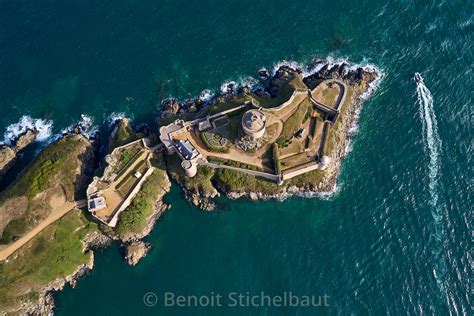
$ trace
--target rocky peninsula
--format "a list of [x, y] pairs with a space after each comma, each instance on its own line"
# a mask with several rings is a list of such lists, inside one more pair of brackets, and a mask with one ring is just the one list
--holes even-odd
[[35, 141], [38, 131], [31, 129], [27, 129], [24, 133], [20, 134], [17, 138], [13, 140], [13, 144], [11, 145], [4, 144], [0, 146], [0, 180], [3, 175], [7, 173], [9, 169], [13, 166], [19, 153]]
[[[79, 126], [52, 143], [0, 194], [0, 253], [26, 236], [33, 229], [47, 221], [44, 229], [0, 263], [3, 277], [0, 281], [0, 308], [3, 314], [13, 313], [48, 314], [54, 310], [54, 293], [60, 290], [68, 283], [73, 286], [93, 268], [94, 251], [118, 243], [127, 262], [133, 266], [153, 248], [145, 239], [164, 212], [171, 207], [163, 201], [174, 180], [182, 187], [186, 198], [200, 209], [211, 211], [217, 207], [214, 198], [222, 194], [233, 199], [244, 197], [254, 200], [272, 198], [281, 200], [292, 195], [308, 197], [334, 192], [341, 163], [350, 140], [350, 130], [355, 126], [362, 103], [381, 77], [380, 73], [372, 67], [351, 66], [344, 62], [334, 64], [324, 60], [315, 60], [303, 69], [288, 65], [280, 65], [272, 74], [264, 69], [259, 71], [260, 84], [253, 87], [228, 83], [224, 92], [211, 98], [180, 101], [169, 99], [160, 103], [156, 126], [142, 126], [136, 130], [127, 119], [117, 120], [107, 138], [97, 133], [92, 137], [85, 136]], [[100, 179], [108, 165], [105, 158], [115, 149], [141, 139], [145, 140], [150, 155], [147, 160], [152, 171], [142, 184], [139, 191], [120, 215], [116, 225], [108, 225], [93, 218], [86, 191], [93, 179]], [[262, 141], [252, 143], [242, 131], [242, 112], [235, 118], [230, 113], [224, 125], [214, 121], [210, 124], [219, 130], [219, 137], [208, 128], [205, 132], [214, 137], [210, 142], [198, 137], [196, 141], [206, 149], [206, 164], [200, 164], [192, 176], [183, 166], [179, 156], [170, 154], [160, 140], [159, 129], [177, 120], [203, 122], [207, 118], [237, 107], [260, 111], [267, 116], [268, 124]], [[14, 163], [16, 155], [35, 140], [35, 131], [29, 130], [11, 146], [3, 145], [0, 149], [0, 172], [4, 174]], [[124, 165], [134, 165], [131, 151], [122, 151], [117, 164], [124, 160]], [[48, 223], [53, 209], [66, 209], [61, 218]], [[327, 113], [318, 112], [318, 103], [329, 109]], [[299, 174], [300, 167], [310, 166], [312, 170]], [[139, 178], [137, 165], [130, 174]], [[243, 159], [227, 156], [235, 152]], [[271, 174], [267, 179], [259, 175]], [[334, 100], [334, 110], [329, 107]], [[239, 172], [244, 169], [252, 172]]]

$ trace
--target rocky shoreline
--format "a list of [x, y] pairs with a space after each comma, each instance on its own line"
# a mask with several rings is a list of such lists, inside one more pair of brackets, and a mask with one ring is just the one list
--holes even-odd
[[86, 236], [84, 243], [83, 253], [90, 253], [90, 258], [88, 263], [80, 265], [73, 273], [63, 278], [58, 278], [52, 282], [51, 282], [40, 291], [40, 296], [37, 302], [33, 304], [26, 304], [20, 309], [26, 310], [28, 315], [52, 315], [54, 311], [55, 307], [54, 294], [64, 289], [64, 287], [68, 284], [74, 288], [80, 280], [91, 272], [94, 266], [94, 251], [103, 249], [111, 245], [113, 239], [101, 233], [97, 232]]
[[17, 159], [19, 153], [34, 142], [38, 134], [38, 131], [31, 129], [27, 129], [24, 133], [20, 134], [15, 140], [14, 139], [11, 145], [4, 144], [0, 146], [0, 178], [7, 173], [10, 168], [14, 165]]
[[[63, 289], [66, 284], [73, 286], [93, 269], [94, 259], [94, 251], [110, 246], [114, 240], [118, 242], [125, 260], [131, 265], [135, 265], [151, 250], [152, 244], [142, 241], [151, 231], [160, 217], [171, 207], [163, 202], [164, 195], [170, 191], [171, 185], [169, 178], [173, 178], [182, 186], [186, 199], [202, 210], [211, 211], [217, 207], [214, 199], [222, 193], [231, 199], [246, 198], [252, 200], [261, 200], [275, 199], [281, 201], [291, 196], [312, 197], [324, 198], [332, 195], [337, 190], [336, 186], [342, 160], [345, 156], [350, 143], [351, 130], [356, 126], [364, 98], [374, 88], [381, 77], [380, 73], [373, 68], [351, 67], [345, 62], [335, 64], [321, 60], [316, 60], [309, 67], [315, 70], [303, 78], [303, 82], [311, 89], [323, 81], [329, 79], [339, 79], [352, 86], [355, 92], [349, 106], [345, 109], [337, 135], [337, 140], [332, 162], [325, 172], [324, 178], [318, 184], [306, 183], [302, 186], [289, 184], [283, 185], [280, 191], [275, 194], [267, 194], [258, 190], [241, 192], [218, 190], [216, 183], [211, 183], [212, 190], [201, 190], [194, 188], [186, 188], [183, 178], [173, 177], [167, 165], [167, 178], [160, 194], [153, 205], [153, 212], [148, 216], [145, 229], [138, 233], [131, 233], [121, 236], [117, 235], [114, 231], [104, 227], [99, 232], [86, 236], [83, 242], [84, 246], [83, 253], [90, 253], [89, 263], [78, 266], [75, 272], [66, 277], [57, 279], [50, 283], [42, 289], [40, 297], [36, 304], [30, 303], [23, 304], [22, 309], [33, 315], [51, 314], [54, 310], [54, 294]], [[181, 102], [174, 99], [170, 99], [163, 101], [158, 121], [162, 122], [166, 120], [186, 117], [187, 119], [200, 116], [209, 105], [216, 105], [221, 101], [234, 98], [240, 93], [254, 93], [260, 96], [275, 96], [285, 83], [297, 74], [302, 74], [304, 70], [283, 65], [276, 69], [273, 75], [262, 69], [259, 73], [263, 86], [254, 89], [248, 86], [238, 87], [233, 83], [228, 85], [225, 92], [213, 97], [209, 100], [198, 99]], [[3, 145], [0, 149], [0, 177], [14, 162], [18, 153], [35, 140], [37, 132], [29, 130], [20, 135], [13, 146]], [[98, 153], [100, 135], [95, 134], [95, 148]], [[71, 133], [82, 133], [79, 125]]]
[[[316, 197], [329, 197], [337, 191], [337, 179], [339, 175], [342, 159], [347, 155], [351, 137], [351, 131], [356, 128], [360, 112], [364, 101], [376, 87], [383, 75], [373, 67], [351, 66], [347, 62], [333, 63], [326, 60], [316, 59], [305, 68], [314, 69], [302, 79], [309, 89], [315, 88], [319, 83], [329, 79], [338, 79], [355, 89], [349, 106], [345, 110], [337, 135], [337, 141], [331, 163], [325, 171], [325, 175], [321, 182], [317, 184], [307, 183], [303, 186], [289, 185], [283, 185], [281, 192], [274, 194], [267, 194], [257, 191], [235, 192], [223, 190], [218, 191], [216, 186], [216, 194], [204, 194], [198, 190], [189, 190], [181, 183], [186, 199], [199, 208], [206, 211], [214, 210], [216, 205], [212, 198], [222, 193], [231, 199], [246, 198], [252, 200], [265, 200], [274, 199], [282, 201], [292, 196], [298, 196], [307, 198]], [[259, 70], [259, 76], [263, 81], [264, 87], [253, 88], [248, 86], [236, 87], [233, 82], [227, 86], [227, 91], [214, 97], [207, 101], [199, 99], [180, 102], [174, 99], [165, 100], [162, 105], [161, 120], [165, 119], [182, 117], [193, 118], [199, 116], [206, 106], [215, 105], [224, 100], [232, 99], [238, 94], [251, 92], [261, 96], [275, 96], [285, 83], [297, 74], [302, 74], [309, 71], [286, 65], [281, 65], [272, 76], [266, 69]]]

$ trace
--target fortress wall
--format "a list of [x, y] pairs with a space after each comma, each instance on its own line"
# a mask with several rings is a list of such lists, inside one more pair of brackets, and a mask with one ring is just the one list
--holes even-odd
[[319, 164], [316, 162], [313, 162], [309, 163], [300, 167], [295, 167], [298, 169], [291, 171], [283, 172], [283, 180], [291, 179], [292, 178], [299, 175], [315, 170], [319, 169]]
[[108, 225], [112, 227], [115, 227], [118, 221], [119, 216], [121, 212], [125, 210], [131, 203], [133, 199], [140, 190], [143, 183], [147, 178], [151, 175], [155, 168], [151, 166], [150, 167], [147, 171], [142, 177], [135, 187], [129, 194], [125, 200], [124, 200], [119, 208], [116, 212], [113, 217], [109, 222]]

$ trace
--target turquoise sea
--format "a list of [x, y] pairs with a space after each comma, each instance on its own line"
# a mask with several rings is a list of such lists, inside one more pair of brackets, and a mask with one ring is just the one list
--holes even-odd
[[[189, 205], [176, 183], [165, 200], [173, 205], [147, 239], [155, 249], [135, 268], [125, 264], [116, 245], [96, 254], [94, 271], [73, 289], [69, 287], [57, 295], [57, 315], [372, 315], [472, 315], [472, 303], [473, 185], [473, 60], [474, 2], [465, 0], [439, 1], [380, 0], [206, 1], [162, 0], [124, 1], [42, 1], [0, 1], [0, 140], [6, 141], [26, 125], [35, 124], [43, 130], [43, 142], [36, 145], [35, 153], [65, 128], [85, 119], [95, 126], [106, 124], [111, 115], [125, 115], [137, 122], [152, 122], [161, 100], [167, 97], [188, 98], [197, 96], [206, 88], [216, 93], [226, 80], [245, 81], [262, 67], [270, 69], [284, 60], [303, 64], [313, 58], [346, 59], [353, 64], [373, 64], [385, 74], [363, 108], [350, 151], [343, 164], [336, 194], [328, 199], [290, 198], [283, 202], [220, 199], [217, 212], [203, 212]], [[163, 296], [167, 291], [180, 295], [201, 295], [238, 293], [278, 295], [288, 291], [296, 295], [329, 296], [327, 307], [164, 307]], [[156, 306], [147, 306], [142, 299], [147, 292], [157, 293]], [[425, 85], [417, 85], [412, 79], [415, 72], [421, 72]]]

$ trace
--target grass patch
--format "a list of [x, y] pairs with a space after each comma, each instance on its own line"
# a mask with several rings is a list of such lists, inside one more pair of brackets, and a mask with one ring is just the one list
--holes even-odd
[[141, 155], [143, 153], [143, 149], [141, 147], [133, 146], [130, 148], [125, 148], [120, 154], [119, 162], [117, 168], [116, 167], [117, 172], [117, 176], [115, 177], [120, 177], [127, 170], [128, 166], [132, 165]]
[[4, 229], [2, 235], [0, 239], [0, 244], [8, 244], [14, 241], [14, 239], [20, 236], [25, 233], [27, 228], [29, 225], [26, 218], [24, 217], [20, 217], [9, 222]]
[[224, 191], [229, 192], [229, 191], [242, 193], [247, 192], [261, 192], [264, 194], [276, 194], [282, 192], [282, 187], [279, 187], [277, 184], [265, 179], [258, 178], [254, 176], [236, 171], [227, 169], [217, 169], [216, 171], [215, 180], [219, 188]]
[[181, 166], [181, 161], [177, 155], [167, 156], [167, 169], [170, 175], [174, 180], [178, 182], [186, 189], [195, 192], [199, 192], [204, 195], [211, 195], [216, 191], [211, 181], [214, 175], [214, 169], [206, 166], [198, 166], [197, 170], [197, 174], [191, 178], [186, 176]]
[[305, 98], [298, 106], [297, 110], [285, 121], [283, 125], [283, 129], [281, 135], [286, 139], [292, 138], [295, 132], [302, 127], [304, 117], [309, 110], [312, 106], [312, 102]]
[[144, 230], [146, 227], [148, 219], [153, 212], [153, 208], [155, 203], [164, 193], [167, 180], [166, 168], [164, 164], [162, 155], [159, 157], [150, 161], [155, 168], [153, 172], [144, 182], [141, 189], [134, 198], [131, 203], [121, 214], [117, 225], [115, 228], [116, 233], [121, 236], [124, 236], [129, 233], [138, 233]]
[[334, 107], [336, 104], [337, 97], [339, 96], [340, 92], [340, 90], [339, 85], [335, 84], [331, 87], [328, 87], [324, 84], [320, 84], [319, 86], [315, 88], [313, 95], [314, 98], [321, 103], [330, 107]]
[[[252, 98], [248, 95], [241, 92], [233, 97], [220, 102], [215, 102], [217, 103], [208, 105], [207, 110], [207, 114], [210, 115], [214, 114], [243, 105], [247, 102], [252, 100]], [[239, 112], [241, 111], [236, 111]]]
[[340, 131], [341, 123], [345, 118], [346, 112], [351, 102], [353, 102], [352, 98], [354, 93], [354, 88], [348, 86], [346, 90], [347, 96], [346, 94], [345, 102], [340, 105], [339, 112], [340, 110], [339, 116], [334, 124], [330, 129], [327, 138], [327, 142], [325, 146], [324, 154], [330, 156], [332, 155], [335, 147], [338, 141], [343, 137], [348, 137], [344, 135], [340, 135], [341, 133]]
[[90, 260], [90, 253], [82, 253], [83, 245], [82, 241], [87, 234], [97, 230], [97, 224], [88, 221], [80, 211], [74, 210], [46, 228], [18, 251], [16, 255], [10, 258], [8, 262], [0, 263], [0, 310], [6, 311], [10, 307], [18, 306], [21, 301], [37, 299], [39, 290], [48, 283], [59, 277], [65, 277], [75, 271], [79, 265], [86, 263]]
[[281, 88], [280, 89], [277, 95], [273, 98], [260, 96], [253, 93], [250, 94], [253, 99], [255, 104], [259, 107], [268, 108], [276, 107], [289, 100], [291, 96], [296, 89], [302, 89], [306, 90], [307, 86], [303, 82], [301, 76], [298, 75]]
[[44, 191], [53, 184], [61, 183], [67, 195], [68, 199], [72, 200], [74, 197], [75, 189], [74, 184], [76, 177], [76, 171], [79, 165], [78, 157], [79, 153], [89, 143], [83, 142], [79, 136], [67, 136], [53, 143], [44, 149], [42, 153], [32, 162], [18, 178], [4, 193], [0, 199], [18, 196], [26, 196], [30, 199], [39, 193]]
[[257, 166], [246, 164], [241, 162], [228, 159], [221, 158], [219, 157], [215, 157], [209, 156], [208, 159], [211, 162], [217, 163], [221, 163], [226, 165], [250, 170], [257, 171], [265, 172], [266, 171], [262, 168]]
[[296, 186], [300, 188], [307, 187], [309, 186], [311, 189], [315, 189], [317, 185], [318, 184], [322, 181], [326, 173], [322, 170], [314, 170], [309, 172], [299, 175], [288, 180], [285, 180], [284, 185], [291, 186]]
[[121, 121], [117, 127], [117, 131], [114, 138], [112, 140], [112, 145], [111, 149], [121, 146], [138, 139], [138, 136], [130, 126], [129, 124], [122, 121]]
[[223, 153], [227, 153], [229, 152], [229, 148], [224, 146], [219, 147], [212, 144], [209, 141], [206, 136], [205, 132], [200, 132], [199, 134], [200, 138], [208, 149], [212, 152]]

